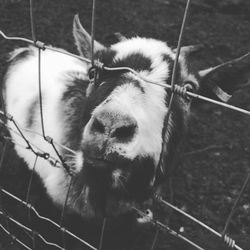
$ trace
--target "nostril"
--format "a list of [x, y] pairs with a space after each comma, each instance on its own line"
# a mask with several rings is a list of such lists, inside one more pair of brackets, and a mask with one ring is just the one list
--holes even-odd
[[105, 128], [102, 122], [97, 119], [96, 118], [93, 122], [92, 127], [92, 131], [96, 132], [103, 133], [105, 132]]
[[118, 140], [123, 141], [129, 140], [132, 139], [135, 133], [137, 126], [133, 124], [134, 125], [123, 126], [118, 128], [113, 132], [111, 136], [118, 139]]

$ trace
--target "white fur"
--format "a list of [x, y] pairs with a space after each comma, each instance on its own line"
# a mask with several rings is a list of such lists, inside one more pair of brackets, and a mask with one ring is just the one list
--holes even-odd
[[[145, 82], [140, 79], [131, 73], [127, 73], [127, 78], [138, 80], [144, 89], [144, 92], [129, 82], [114, 89], [108, 98], [109, 102], [104, 101], [93, 110], [92, 117], [85, 127], [83, 134], [83, 141], [88, 139], [88, 132], [93, 121], [93, 117], [98, 115], [101, 111], [115, 112], [122, 115], [127, 115], [136, 120], [138, 127], [135, 137], [128, 143], [115, 143], [109, 149], [110, 153], [114, 151], [127, 158], [132, 160], [138, 157], [146, 157], [150, 156], [153, 159], [156, 167], [159, 160], [162, 148], [162, 131], [165, 117], [168, 110], [165, 103], [166, 92], [162, 87]], [[69, 128], [64, 122], [61, 99], [69, 82], [66, 78], [66, 72], [77, 72], [78, 76], [86, 80], [87, 76], [87, 65], [79, 60], [63, 54], [46, 50], [41, 52], [41, 79], [43, 102], [44, 123], [46, 135], [51, 137], [58, 143], [63, 144], [65, 133]], [[22, 128], [27, 128], [27, 121], [29, 120], [31, 107], [35, 101], [39, 100], [38, 81], [38, 54], [37, 49], [33, 48], [33, 54], [26, 58], [16, 62], [12, 65], [7, 73], [5, 85], [6, 87], [5, 96], [7, 113], [11, 114]], [[133, 53], [141, 53], [152, 61], [151, 71], [143, 71], [137, 72], [142, 76], [152, 81], [164, 84], [169, 77], [169, 63], [163, 60], [163, 54], [167, 55], [174, 59], [175, 55], [166, 43], [152, 39], [140, 38], [133, 38], [114, 45], [111, 48], [117, 52], [115, 60], [120, 60]], [[39, 158], [38, 162], [35, 169], [42, 179], [49, 194], [56, 203], [63, 204], [64, 203], [70, 179], [62, 168], [56, 168], [50, 165], [48, 161]], [[53, 149], [40, 135], [24, 132], [27, 139], [44, 151], [56, 158], [58, 158]], [[33, 167], [34, 159], [34, 154], [30, 151], [17, 146], [18, 143], [23, 143], [23, 139], [19, 137], [13, 132], [10, 131], [12, 137], [17, 143], [15, 147], [17, 152], [27, 163], [30, 169]], [[89, 190], [84, 186], [79, 198], [69, 198], [75, 210], [79, 210], [78, 199], [85, 197], [84, 202], [87, 204], [81, 213], [91, 214], [91, 205], [87, 203]], [[82, 169], [84, 159], [80, 148], [73, 157], [71, 162], [76, 174]], [[39, 105], [37, 105], [33, 125], [29, 129], [41, 134], [42, 130], [40, 116]], [[113, 181], [113, 188], [121, 188], [121, 184], [123, 176], [121, 170], [115, 170], [112, 175]], [[14, 59], [26, 49], [18, 49], [12, 53], [10, 60]], [[12, 123], [8, 122], [9, 126], [16, 130]], [[92, 88], [87, 88], [88, 96]], [[61, 148], [57, 147], [59, 153], [62, 153]]]
[[[165, 116], [167, 112], [165, 101], [166, 93], [162, 87], [145, 82], [128, 72], [128, 77], [138, 80], [145, 90], [145, 94], [132, 84], [128, 83], [117, 88], [112, 92], [108, 98], [109, 102], [104, 101], [92, 113], [93, 117], [96, 116], [103, 111], [115, 112], [122, 115], [129, 115], [137, 121], [138, 125], [138, 132], [135, 137], [131, 142], [126, 144], [120, 143], [115, 144], [108, 150], [117, 152], [127, 158], [132, 160], [137, 157], [145, 157], [149, 156], [153, 158], [156, 167], [159, 160], [162, 144], [162, 132]], [[112, 46], [111, 48], [117, 52], [114, 61], [123, 59], [133, 53], [140, 53], [152, 61], [152, 71], [143, 71], [137, 72], [143, 77], [149, 80], [164, 84], [169, 76], [169, 66], [167, 62], [163, 60], [164, 53], [174, 59], [175, 55], [167, 45], [163, 42], [152, 39], [140, 38], [139, 37], [126, 40]], [[92, 120], [91, 119], [85, 128], [83, 139], [87, 139]]]
[[[66, 55], [48, 50], [41, 51], [41, 81], [43, 101], [44, 125], [46, 135], [51, 136], [56, 142], [61, 143], [64, 136], [64, 126], [60, 111], [60, 100], [65, 90], [66, 84], [64, 77], [65, 73], [69, 71], [77, 71], [86, 76], [87, 69], [85, 64], [78, 60]], [[27, 121], [30, 115], [29, 113], [31, 106], [38, 98], [38, 53], [36, 48], [30, 48], [34, 54], [25, 59], [22, 59], [11, 66], [7, 74], [5, 85], [5, 91], [6, 111], [13, 116], [14, 120], [23, 128], [27, 128]], [[42, 179], [49, 194], [55, 201], [61, 204], [64, 202], [69, 180], [61, 168], [52, 167], [49, 162], [43, 159], [39, 158], [35, 169]], [[42, 150], [49, 153], [53, 157], [57, 158], [52, 146], [47, 143], [41, 136], [30, 133], [24, 133], [26, 138]], [[17, 152], [26, 162], [31, 169], [34, 162], [34, 154], [29, 150], [21, 148], [16, 145], [15, 147]], [[39, 109], [37, 109], [33, 125], [30, 129], [41, 134], [42, 133], [40, 115]], [[26, 49], [21, 48], [14, 51], [9, 59], [13, 59]], [[18, 143], [24, 143], [23, 139], [10, 131], [12, 137]], [[9, 121], [8, 125], [16, 131], [13, 123]], [[61, 148], [57, 147], [58, 151], [61, 152]]]
[[164, 54], [165, 54], [169, 55], [173, 60], [175, 57], [175, 53], [173, 53], [171, 49], [167, 46], [167, 44], [161, 41], [153, 39], [146, 38], [134, 37], [134, 38], [122, 41], [122, 42], [112, 45], [111, 48], [112, 49], [118, 52], [116, 56], [115, 55], [115, 60], [118, 60], [124, 58], [129, 55], [133, 53], [140, 53], [148, 57], [152, 60], [153, 64], [152, 66], [154, 67], [160, 63], [158, 62], [161, 62], [160, 56]]
[[[106, 100], [97, 107], [92, 113], [92, 117], [96, 116], [103, 111], [115, 112], [122, 115], [129, 115], [137, 121], [138, 125], [138, 132], [133, 140], [129, 143], [124, 144], [120, 143], [114, 144], [110, 150], [111, 151], [117, 152], [127, 158], [132, 160], [137, 156], [141, 157], [150, 156], [153, 158], [156, 165], [159, 160], [161, 151], [162, 135], [162, 130], [167, 109], [165, 103], [165, 92], [162, 87], [141, 82], [146, 93], [142, 93], [140, 89], [129, 83], [121, 86], [115, 89], [108, 98], [108, 103]], [[92, 122], [93, 117], [85, 127], [83, 139], [87, 139], [89, 128]]]

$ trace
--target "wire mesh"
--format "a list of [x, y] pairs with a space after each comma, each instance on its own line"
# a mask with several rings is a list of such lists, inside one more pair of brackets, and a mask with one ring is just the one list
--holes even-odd
[[[74, 152], [69, 148], [53, 141], [53, 138], [46, 135], [43, 111], [41, 77], [41, 50], [47, 49], [58, 53], [62, 53], [73, 57], [88, 63], [92, 63], [92, 68], [110, 71], [115, 71], [126, 70], [142, 81], [152, 84], [158, 85], [171, 90], [171, 96], [169, 104], [169, 109], [167, 117], [169, 117], [171, 110], [171, 101], [175, 94], [185, 97], [191, 97], [203, 100], [250, 116], [250, 111], [243, 109], [202, 96], [191, 92], [179, 86], [175, 85], [175, 80], [176, 68], [178, 61], [183, 33], [191, 0], [187, 0], [186, 6], [181, 29], [179, 36], [176, 55], [171, 83], [171, 85], [157, 83], [144, 78], [134, 70], [128, 67], [110, 68], [105, 66], [102, 62], [94, 61], [95, 15], [96, 1], [93, 0], [91, 33], [92, 35], [91, 60], [68, 52], [56, 49], [46, 45], [42, 42], [36, 40], [35, 22], [34, 20], [33, 1], [30, 0], [30, 20], [32, 40], [20, 37], [11, 37], [7, 36], [0, 29], [0, 35], [7, 40], [23, 41], [38, 48], [38, 75], [40, 111], [42, 128], [40, 136], [51, 145], [56, 154], [58, 159], [51, 156], [29, 141], [25, 135], [25, 132], [29, 133], [38, 134], [37, 132], [21, 128], [15, 120], [10, 114], [6, 114], [4, 111], [0, 111], [3, 118], [12, 122], [16, 130], [10, 127], [3, 121], [1, 122], [4, 126], [18, 134], [24, 141], [25, 145], [19, 145], [34, 153], [34, 164], [32, 169], [25, 201], [19, 198], [1, 187], [0, 188], [0, 202], [3, 194], [17, 201], [28, 209], [29, 213], [29, 224], [32, 226], [30, 212], [34, 212], [37, 217], [57, 227], [62, 233], [62, 247], [45, 239], [42, 235], [8, 215], [0, 206], [0, 216], [4, 217], [7, 223], [7, 228], [0, 224], [1, 229], [9, 236], [12, 242], [16, 242], [26, 249], [36, 249], [36, 238], [40, 238], [47, 246], [52, 246], [58, 249], [67, 250], [65, 235], [67, 234], [73, 237], [84, 245], [91, 249], [96, 250], [98, 249], [72, 233], [63, 226], [65, 211], [72, 182], [72, 178], [70, 168], [59, 153], [56, 146], [63, 148], [74, 154]], [[37, 163], [39, 157], [46, 159], [55, 166], [63, 167], [71, 178], [61, 215], [60, 223], [58, 224], [49, 218], [41, 216], [33, 206], [29, 203], [33, 177]], [[250, 179], [250, 174], [248, 174], [234, 203], [231, 211], [226, 221], [224, 229], [221, 234], [216, 231], [204, 223], [166, 201], [161, 196], [155, 196], [155, 200], [163, 205], [168, 207], [188, 218], [197, 224], [224, 240], [226, 245], [231, 248], [241, 250], [234, 240], [227, 235], [227, 230], [238, 203]], [[203, 250], [203, 248], [180, 233], [172, 229], [168, 226], [150, 217], [145, 213], [136, 207], [132, 208], [140, 215], [147, 218], [149, 222], [156, 226], [156, 232], [152, 243], [151, 250], [155, 250], [159, 232], [161, 229], [177, 238], [186, 242], [197, 249]], [[31, 233], [32, 237], [32, 247], [28, 246], [10, 232], [9, 225], [10, 221], [19, 226], [21, 230]], [[4, 143], [0, 160], [0, 168], [2, 167], [8, 142], [11, 141], [18, 145], [12, 138], [3, 135]], [[98, 250], [102, 250], [106, 224], [106, 218], [105, 217], [101, 229], [100, 240]]]

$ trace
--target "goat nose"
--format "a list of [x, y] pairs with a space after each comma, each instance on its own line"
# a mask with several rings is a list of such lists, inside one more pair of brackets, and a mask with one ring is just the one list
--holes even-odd
[[128, 115], [112, 112], [104, 111], [95, 115], [92, 125], [91, 130], [96, 133], [100, 134], [105, 135], [110, 139], [115, 140], [118, 142], [126, 142], [132, 140], [136, 132], [137, 128], [137, 124], [136, 120], [132, 117]]

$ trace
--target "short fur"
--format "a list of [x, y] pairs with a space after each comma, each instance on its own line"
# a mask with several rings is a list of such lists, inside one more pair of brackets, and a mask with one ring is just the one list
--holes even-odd
[[[85, 217], [91, 217], [106, 214], [110, 216], [116, 216], [129, 210], [134, 203], [145, 201], [163, 180], [168, 170], [172, 168], [186, 131], [190, 110], [191, 101], [175, 94], [173, 105], [168, 123], [166, 119], [169, 101], [170, 92], [162, 87], [145, 82], [140, 78], [125, 70], [116, 72], [99, 70], [96, 81], [94, 85], [88, 81], [88, 71], [91, 66], [69, 56], [48, 50], [41, 51], [41, 79], [45, 134], [51, 136], [57, 142], [72, 149], [76, 153], [70, 153], [63, 149], [58, 147], [58, 151], [69, 166], [74, 175], [68, 203], [69, 208]], [[10, 56], [10, 65], [5, 77], [5, 87], [4, 91], [6, 111], [12, 115], [20, 127], [34, 131], [36, 133], [24, 132], [29, 141], [51, 155], [57, 157], [51, 146], [38, 133], [42, 132], [39, 107], [38, 82], [38, 49], [29, 47], [15, 50]], [[107, 48], [96, 42], [95, 59], [99, 60], [109, 67], [130, 67], [136, 71], [144, 78], [162, 84], [170, 84], [176, 52], [164, 42], [152, 39], [136, 37], [129, 39], [123, 39], [119, 42]], [[70, 181], [70, 177], [63, 168], [55, 168], [46, 160], [39, 158], [35, 170], [43, 181], [49, 195], [56, 204], [63, 205], [65, 200]], [[201, 89], [200, 83], [202, 79], [213, 79], [212, 75], [219, 76], [214, 69], [201, 74], [188, 66], [187, 57], [181, 53], [176, 74], [177, 84], [181, 86], [191, 86], [193, 91]], [[80, 54], [89, 57], [90, 37], [76, 18], [74, 24], [74, 35]], [[16, 143], [15, 148], [18, 153], [32, 169], [35, 158], [33, 153], [17, 146], [24, 141], [12, 131], [9, 132]], [[242, 75], [245, 69], [241, 63], [240, 71]], [[223, 90], [227, 92], [227, 88], [223, 82]], [[223, 66], [223, 72], [227, 72], [227, 67]], [[216, 83], [220, 86], [220, 80], [216, 79]], [[14, 129], [13, 125], [10, 121], [8, 125]], [[201, 82], [206, 85], [206, 80]], [[230, 95], [232, 89], [230, 84]]]

